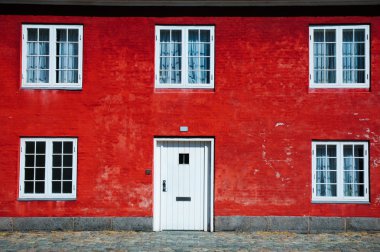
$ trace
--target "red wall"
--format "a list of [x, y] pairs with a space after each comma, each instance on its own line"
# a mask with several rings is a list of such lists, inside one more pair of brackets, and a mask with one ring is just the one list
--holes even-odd
[[[215, 215], [358, 216], [380, 216], [380, 17], [209, 17], [166, 18], [122, 17], [75, 17], [2, 15], [0, 19], [0, 85], [0, 216], [152, 216], [153, 200], [153, 177], [145, 174], [145, 169], [153, 167], [153, 136], [215, 136]], [[84, 24], [83, 91], [36, 90], [24, 90], [20, 89], [21, 23], [77, 23]], [[312, 90], [308, 89], [309, 59], [308, 44], [309, 24], [366, 23], [371, 25], [371, 90]], [[154, 30], [156, 24], [215, 24], [215, 91], [178, 90], [154, 90]], [[78, 177], [76, 201], [18, 201], [19, 148], [20, 136], [78, 136]], [[370, 204], [311, 204], [311, 143], [312, 139], [323, 140], [368, 140], [370, 144]], [[178, 128], [183, 125], [189, 126], [189, 133], [180, 133]]]

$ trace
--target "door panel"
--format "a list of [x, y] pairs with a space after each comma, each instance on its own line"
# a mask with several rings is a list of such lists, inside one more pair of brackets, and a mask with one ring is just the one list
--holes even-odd
[[[210, 154], [205, 147], [209, 143], [200, 141], [158, 141], [160, 159], [161, 179], [161, 209], [160, 213], [161, 225], [162, 230], [204, 230], [205, 199], [206, 195], [205, 190], [205, 175], [207, 164], [207, 159], [205, 156]], [[163, 182], [165, 181], [166, 185], [166, 191], [164, 191]]]

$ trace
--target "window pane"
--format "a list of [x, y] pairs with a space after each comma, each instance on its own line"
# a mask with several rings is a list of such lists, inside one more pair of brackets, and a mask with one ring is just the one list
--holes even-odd
[[354, 48], [354, 54], [356, 55], [360, 55], [364, 56], [365, 54], [365, 43], [355, 43]]
[[25, 174], [24, 179], [27, 180], [34, 180], [34, 169], [32, 168], [26, 168], [25, 170]]
[[47, 70], [40, 70], [39, 72], [38, 70], [39, 77], [38, 79], [40, 83], [48, 83], [49, 81], [49, 71]]
[[188, 50], [188, 55], [191, 56], [198, 56], [199, 54], [199, 44], [195, 43], [189, 43], [188, 48], [189, 52]]
[[45, 169], [43, 168], [37, 168], [36, 171], [36, 178], [34, 179], [39, 180], [44, 180], [45, 178]]
[[37, 72], [36, 70], [32, 71], [31, 70], [27, 70], [27, 82], [30, 83], [36, 83], [37, 81]]
[[354, 195], [353, 196], [359, 197], [363, 197], [364, 195], [364, 185], [353, 185], [353, 186]]
[[360, 184], [364, 183], [364, 172], [362, 171], [356, 171], [353, 173], [354, 177], [353, 179], [354, 183], [362, 183]]
[[354, 57], [354, 65], [355, 69], [365, 69], [365, 58], [363, 57]]
[[72, 180], [72, 169], [70, 168], [67, 168], [63, 169], [63, 180]]
[[78, 83], [78, 70], [74, 70], [70, 71], [67, 71], [67, 82], [70, 83]]
[[25, 155], [25, 167], [34, 167], [34, 155]]
[[62, 162], [61, 155], [53, 155], [53, 167], [60, 167], [62, 166]]
[[56, 31], [57, 37], [57, 41], [64, 42], [68, 41], [67, 40], [67, 30], [65, 29], [57, 29]]
[[337, 165], [336, 165], [337, 163], [336, 158], [328, 158], [328, 165], [327, 169], [330, 170], [335, 170], [337, 169]]
[[199, 68], [199, 58], [197, 57], [189, 57], [189, 61], [188, 65], [189, 63], [188, 67], [190, 71], [194, 70], [198, 70]]
[[344, 196], [353, 196], [353, 185], [351, 184], [344, 184]]
[[336, 146], [334, 145], [327, 145], [327, 156], [330, 157], [336, 157]]
[[324, 158], [317, 158], [317, 170], [326, 170], [326, 159]]
[[67, 61], [68, 57], [64, 57], [66, 56], [62, 57], [57, 57], [56, 60], [56, 68], [59, 69], [67, 69], [68, 65]]
[[36, 155], [36, 167], [45, 167], [45, 155]]
[[326, 42], [334, 42], [336, 41], [335, 36], [335, 30], [326, 30], [326, 34], [325, 32], [326, 38]]
[[344, 170], [353, 170], [353, 159], [351, 158], [344, 158]]
[[317, 188], [316, 192], [317, 196], [326, 196], [326, 185], [324, 184], [317, 184], [316, 188], [317, 186]]
[[51, 169], [53, 170], [52, 179], [55, 180], [60, 180], [62, 179], [61, 174], [61, 168], [53, 168], [55, 169]]
[[56, 51], [57, 55], [68, 55], [68, 47], [67, 43], [57, 43]]
[[190, 44], [192, 42], [199, 42], [199, 30], [189, 30], [189, 40]]
[[35, 193], [41, 193], [41, 194], [45, 192], [44, 187], [44, 182], [35, 182]]
[[352, 171], [345, 171], [344, 174], [344, 183], [353, 183], [353, 175]]
[[62, 142], [53, 142], [53, 153], [57, 153], [61, 154], [62, 152]]
[[323, 56], [325, 53], [325, 44], [323, 43], [314, 43], [314, 56]]
[[37, 30], [39, 29], [32, 28], [28, 28], [27, 31], [27, 40], [30, 41], [37, 41]]
[[160, 83], [169, 83], [169, 72], [167, 71], [160, 71]]
[[39, 41], [49, 41], [49, 29], [39, 29]]
[[65, 181], [64, 183], [63, 181], [63, 193], [72, 193], [72, 182]]
[[364, 159], [362, 158], [355, 158], [355, 170], [364, 170]]
[[38, 47], [39, 49], [38, 43], [30, 42], [28, 43], [27, 44], [27, 55], [38, 55]]
[[56, 71], [57, 84], [58, 83], [67, 83], [67, 71], [58, 70], [60, 71]]
[[189, 81], [189, 83], [199, 83], [199, 72], [197, 71], [189, 71], [189, 77], [188, 75]]
[[200, 45], [200, 56], [210, 56], [210, 44], [203, 43], [201, 44]]
[[161, 57], [160, 60], [160, 70], [169, 70], [170, 62], [170, 58], [168, 57]]
[[63, 149], [63, 153], [73, 153], [73, 143], [71, 142], [64, 142]]
[[173, 70], [180, 70], [181, 68], [181, 58], [177, 57], [173, 58], [172, 57], [171, 68]]
[[171, 83], [181, 83], [181, 72], [179, 71], [172, 71], [171, 74]]
[[326, 172], [324, 171], [317, 171], [317, 178], [316, 182], [319, 183], [325, 183], [326, 181]]
[[354, 148], [355, 157], [364, 157], [364, 146], [362, 145], [355, 145]]
[[352, 157], [353, 155], [352, 145], [344, 145], [344, 157]]
[[170, 41], [175, 42], [181, 42], [182, 40], [181, 36], [182, 32], [179, 30], [173, 30], [172, 33], [172, 40]]
[[200, 41], [203, 42], [210, 42], [210, 31], [208, 30], [201, 30], [200, 33]]
[[336, 171], [329, 171], [325, 174], [327, 175], [326, 177], [326, 181], [329, 183], [335, 183], [337, 182], [336, 177], [336, 173], [337, 175]]
[[35, 142], [33, 142], [27, 141], [26, 143], [25, 141], [25, 145], [26, 149], [25, 151], [26, 153], [30, 153], [34, 154], [35, 150]]
[[354, 32], [355, 37], [355, 41], [362, 42], [360, 41], [365, 41], [365, 30], [363, 29], [355, 29], [355, 34]]
[[200, 71], [200, 73], [201, 83], [205, 84], [210, 83], [210, 72], [208, 71]]
[[52, 192], [55, 193], [61, 193], [61, 182], [53, 181], [52, 184]]
[[[160, 56], [170, 56], [170, 48], [171, 46], [170, 45], [172, 44], [168, 43], [161, 43], [160, 46]], [[175, 45], [177, 45], [176, 43]], [[162, 59], [161, 57], [160, 59]]]
[[68, 41], [72, 41], [74, 42], [78, 41], [79, 37], [79, 33], [78, 29], [69, 29], [68, 32]]
[[78, 43], [68, 43], [68, 54], [71, 55], [78, 55]]
[[354, 83], [365, 83], [365, 71], [353, 71], [354, 73]]
[[33, 193], [34, 191], [34, 182], [24, 182], [24, 193]]
[[32, 56], [28, 56], [27, 59], [27, 69], [37, 69], [38, 67], [38, 57]]
[[36, 142], [36, 153], [45, 154], [45, 144], [46, 146], [45, 142]]
[[175, 56], [181, 56], [182, 52], [181, 45], [181, 43], [173, 43], [172, 42], [171, 47], [170, 55]]
[[314, 32], [314, 42], [324, 42], [324, 30], [320, 29], [315, 29]]
[[326, 157], [326, 146], [324, 145], [317, 145], [316, 147], [317, 153], [317, 157]]
[[352, 42], [353, 40], [353, 30], [351, 29], [344, 29], [343, 32], [343, 41], [346, 42]]
[[64, 155], [63, 158], [63, 166], [66, 167], [72, 167], [72, 155]]

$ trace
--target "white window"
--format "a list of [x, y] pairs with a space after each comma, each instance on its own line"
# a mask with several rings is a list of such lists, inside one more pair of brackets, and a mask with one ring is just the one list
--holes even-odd
[[83, 27], [80, 25], [22, 25], [22, 88], [29, 88], [54, 89], [80, 89], [82, 86], [82, 39]]
[[20, 175], [19, 198], [30, 200], [69, 199], [76, 199], [77, 157], [77, 138], [21, 138], [20, 163]]
[[309, 29], [309, 42], [310, 60], [309, 64], [310, 70], [310, 88], [369, 88], [370, 78], [370, 60], [369, 53], [370, 49], [369, 38], [369, 25], [355, 25], [353, 26], [311, 26]]
[[312, 143], [312, 179], [313, 183], [312, 194], [312, 202], [369, 202], [369, 189], [368, 166], [368, 142], [318, 142], [316, 141]]
[[210, 26], [156, 26], [156, 31], [155, 84], [155, 88], [214, 88], [214, 27]]

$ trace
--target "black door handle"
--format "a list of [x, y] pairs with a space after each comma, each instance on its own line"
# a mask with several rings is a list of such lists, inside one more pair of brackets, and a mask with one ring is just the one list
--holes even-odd
[[166, 189], [166, 180], [163, 180], [163, 192], [164, 192], [168, 191]]

